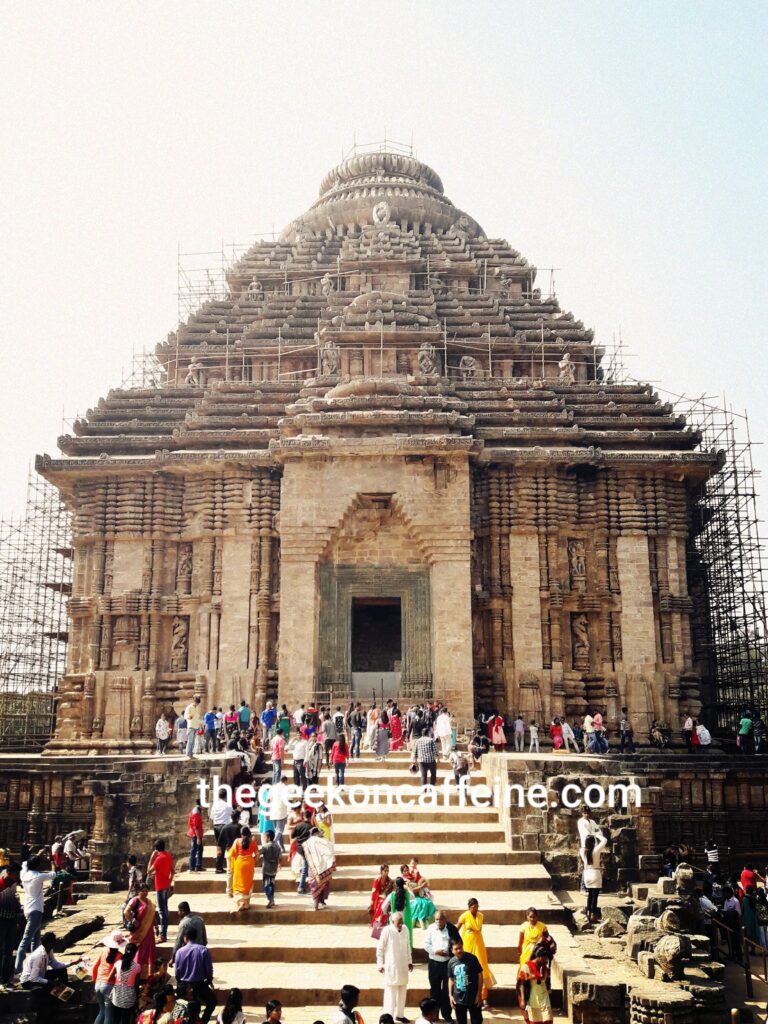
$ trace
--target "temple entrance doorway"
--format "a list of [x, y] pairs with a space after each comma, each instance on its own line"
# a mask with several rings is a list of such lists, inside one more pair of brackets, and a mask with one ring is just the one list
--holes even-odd
[[353, 694], [363, 700], [375, 696], [378, 702], [396, 696], [399, 691], [403, 656], [402, 603], [400, 597], [353, 597], [351, 611], [351, 669]]

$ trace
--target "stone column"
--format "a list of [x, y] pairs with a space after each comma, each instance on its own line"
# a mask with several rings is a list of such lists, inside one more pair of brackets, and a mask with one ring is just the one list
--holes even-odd
[[453, 703], [460, 727], [470, 724], [474, 718], [470, 561], [468, 547], [465, 558], [452, 560], [440, 559], [434, 562], [431, 568], [432, 660], [435, 693], [448, 695], [448, 703]]
[[287, 549], [284, 541], [281, 569], [280, 596], [281, 634], [279, 657], [280, 698], [293, 707], [308, 700], [315, 687], [315, 667], [317, 663], [316, 632], [319, 607], [316, 574], [316, 564], [314, 560], [293, 559]]
[[621, 535], [617, 540], [617, 558], [622, 606], [622, 645], [623, 665], [627, 678], [627, 692], [621, 696], [637, 723], [648, 715], [648, 725], [652, 717], [664, 717], [662, 708], [655, 709], [652, 701], [653, 683], [657, 662], [656, 633], [647, 536], [643, 533]]
[[[511, 533], [509, 537], [511, 578], [512, 582], [512, 624], [515, 676], [519, 683], [521, 675], [534, 673], [540, 680], [543, 668], [539, 549], [539, 539], [536, 531]], [[507, 693], [507, 705], [510, 712], [519, 711], [516, 693]]]

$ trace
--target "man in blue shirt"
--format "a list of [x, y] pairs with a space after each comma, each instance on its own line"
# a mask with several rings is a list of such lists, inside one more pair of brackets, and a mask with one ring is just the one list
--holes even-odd
[[[213, 975], [212, 959], [207, 948], [200, 943], [196, 928], [191, 928], [185, 933], [184, 944], [174, 956], [175, 976], [178, 987], [191, 989], [189, 1005], [190, 1020], [200, 1020], [201, 1024], [208, 1024], [216, 1004], [216, 996], [212, 987]], [[201, 1004], [204, 1008], [203, 1014], [200, 1018]]]
[[217, 720], [215, 707], [206, 712], [203, 719], [205, 734], [205, 752], [217, 752]]

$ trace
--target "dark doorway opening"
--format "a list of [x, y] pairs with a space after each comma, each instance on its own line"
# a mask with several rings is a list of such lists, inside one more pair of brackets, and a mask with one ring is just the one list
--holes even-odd
[[402, 651], [401, 599], [397, 598], [354, 598], [352, 604], [351, 672], [386, 672], [399, 671], [401, 667]]

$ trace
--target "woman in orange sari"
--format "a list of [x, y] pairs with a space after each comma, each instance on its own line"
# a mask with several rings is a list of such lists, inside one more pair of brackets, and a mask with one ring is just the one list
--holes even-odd
[[141, 979], [147, 978], [154, 965], [156, 954], [155, 929], [156, 907], [148, 897], [148, 886], [143, 882], [138, 894], [128, 905], [125, 909], [124, 915], [127, 922], [131, 925], [130, 929], [129, 942], [137, 947], [135, 957], [136, 962], [141, 965]]
[[240, 838], [236, 840], [230, 849], [228, 854], [232, 868], [233, 878], [233, 893], [237, 903], [237, 908], [230, 912], [234, 914], [249, 909], [252, 894], [255, 865], [258, 854], [256, 844], [248, 827], [243, 827]]
[[373, 883], [368, 911], [372, 926], [379, 919], [385, 920], [388, 912], [384, 908], [384, 902], [394, 889], [394, 883], [389, 874], [389, 864], [381, 864], [380, 873]]

